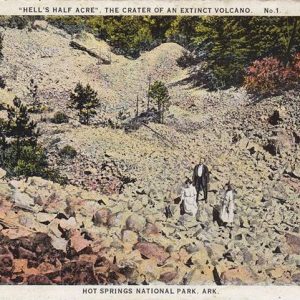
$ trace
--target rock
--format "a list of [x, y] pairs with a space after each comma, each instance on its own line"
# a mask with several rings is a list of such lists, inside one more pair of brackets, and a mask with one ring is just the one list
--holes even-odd
[[125, 243], [134, 244], [138, 242], [138, 234], [136, 232], [129, 230], [124, 230], [122, 233], [122, 241]]
[[129, 216], [126, 221], [126, 228], [133, 231], [138, 232], [144, 231], [143, 230], [146, 224], [146, 221], [144, 217], [139, 215], [134, 214], [134, 215]]
[[300, 237], [293, 234], [287, 233], [285, 235], [286, 241], [290, 249], [290, 254], [299, 254], [300, 252]]
[[300, 162], [297, 162], [294, 166], [293, 171], [292, 169], [292, 173], [295, 177], [300, 178]]
[[170, 283], [177, 277], [178, 273], [178, 269], [175, 270], [166, 272], [165, 272], [161, 274], [160, 273], [159, 281], [161, 281], [167, 284]]
[[36, 218], [38, 222], [43, 223], [47, 223], [53, 221], [57, 215], [58, 214], [51, 214], [40, 212], [38, 214], [37, 212]]
[[15, 204], [16, 205], [25, 208], [29, 208], [34, 206], [35, 205], [34, 200], [30, 196], [25, 193], [21, 193], [20, 191], [16, 190], [13, 194], [13, 200]]
[[11, 197], [13, 192], [12, 191], [12, 190], [9, 185], [10, 184], [0, 182], [0, 194], [1, 198], [5, 198], [3, 199], [7, 200]]
[[158, 279], [160, 274], [160, 269], [157, 265], [157, 261], [154, 257], [147, 260], [143, 260], [139, 265], [139, 270], [140, 274], [142, 274], [147, 278], [145, 278], [147, 282], [152, 282]]
[[267, 275], [272, 278], [275, 279], [282, 277], [284, 273], [284, 269], [283, 269], [280, 267], [275, 267], [277, 268], [267, 269], [266, 271]]
[[109, 217], [108, 222], [108, 226], [111, 227], [122, 227], [125, 223], [126, 217], [125, 213], [119, 212], [118, 213], [112, 214]]
[[59, 250], [63, 250], [61, 251], [66, 252], [67, 250], [68, 241], [67, 241], [64, 239], [60, 237], [58, 237], [52, 234], [49, 234], [49, 235], [51, 239], [51, 244], [54, 249]]
[[71, 247], [77, 252], [79, 252], [86, 248], [90, 245], [90, 241], [87, 240], [81, 235], [79, 230], [74, 230], [72, 233], [70, 240], [70, 247]]
[[156, 235], [160, 233], [160, 231], [156, 225], [151, 223], [147, 223], [146, 226], [146, 227], [143, 233], [146, 235]]
[[44, 20], [35, 20], [32, 25], [33, 30], [34, 29], [47, 30], [48, 26], [48, 22]]
[[46, 180], [40, 177], [32, 177], [28, 179], [28, 185], [31, 186], [36, 186], [41, 188], [45, 188], [50, 187], [52, 186], [53, 182]]
[[296, 273], [292, 275], [292, 281], [297, 284], [299, 284], [300, 282], [300, 273]]
[[241, 266], [233, 269], [229, 269], [229, 270], [223, 272], [220, 277], [222, 284], [235, 284], [242, 285], [240, 284], [249, 285], [254, 284], [257, 280], [257, 278], [254, 273], [253, 273], [249, 267], [245, 267]]
[[6, 176], [6, 172], [7, 173], [4, 169], [0, 168], [0, 179], [1, 179]]
[[62, 266], [61, 275], [61, 283], [67, 285], [77, 285], [81, 284], [81, 285], [89, 283], [94, 285], [99, 283], [95, 275], [93, 263], [92, 262], [78, 261], [73, 261], [71, 262], [67, 262]]
[[67, 220], [64, 219], [60, 220], [60, 227], [65, 230], [69, 230], [78, 228], [78, 225], [74, 217], [71, 217]]
[[107, 208], [102, 208], [99, 210], [94, 214], [93, 221], [96, 226], [104, 225], [108, 225], [108, 222], [110, 218], [111, 214], [111, 210]]
[[214, 283], [213, 268], [211, 265], [205, 265], [200, 268], [195, 268], [187, 274], [186, 278], [187, 282], [187, 284], [194, 285], [212, 284]]
[[158, 264], [163, 264], [169, 256], [169, 255], [164, 249], [164, 248], [156, 244], [157, 243], [140, 242], [133, 248], [139, 250], [141, 254], [142, 255], [148, 258], [154, 258], [157, 260]]

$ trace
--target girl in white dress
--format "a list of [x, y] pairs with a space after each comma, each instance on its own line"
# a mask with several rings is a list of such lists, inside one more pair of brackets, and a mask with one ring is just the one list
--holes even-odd
[[234, 192], [229, 182], [225, 186], [225, 193], [221, 209], [220, 214], [220, 218], [223, 223], [226, 223], [231, 226], [233, 222], [234, 216], [235, 205], [234, 200]]
[[194, 186], [192, 185], [192, 181], [189, 179], [187, 179], [183, 188], [182, 187], [181, 195], [181, 199], [183, 206], [185, 214], [186, 213], [195, 217], [198, 209], [196, 200], [197, 192]]

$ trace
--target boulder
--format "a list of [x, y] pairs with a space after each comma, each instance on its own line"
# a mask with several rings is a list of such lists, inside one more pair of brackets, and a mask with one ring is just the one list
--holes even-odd
[[169, 256], [169, 255], [162, 246], [157, 245], [156, 243], [141, 242], [137, 243], [134, 249], [139, 250], [139, 251], [141, 254], [141, 255], [147, 258], [154, 258], [156, 259], [158, 264], [163, 264]]
[[96, 226], [104, 225], [108, 225], [108, 222], [111, 214], [111, 210], [107, 208], [102, 208], [99, 210], [94, 214], [93, 221]]
[[249, 285], [253, 284], [257, 282], [257, 278], [256, 276], [250, 268], [245, 266], [246, 267], [243, 266], [227, 270], [223, 272], [222, 273], [220, 277], [222, 284], [230, 284], [245, 285]]
[[4, 169], [0, 168], [0, 179], [6, 176], [6, 171]]
[[129, 230], [124, 230], [122, 233], [122, 240], [124, 243], [135, 244], [138, 242], [138, 234], [136, 232]]
[[146, 222], [145, 218], [142, 216], [136, 214], [132, 214], [134, 215], [129, 216], [126, 221], [126, 228], [133, 231], [137, 232], [141, 232], [145, 228]]
[[16, 205], [25, 208], [29, 208], [35, 205], [34, 199], [32, 199], [29, 195], [25, 193], [21, 193], [20, 191], [16, 190], [13, 195], [13, 200], [15, 204]]
[[290, 254], [299, 254], [300, 252], [300, 236], [294, 235], [295, 234], [286, 233], [285, 235], [286, 241], [290, 249]]
[[32, 25], [32, 28], [37, 30], [38, 29], [43, 30], [47, 30], [48, 26], [48, 22], [44, 20], [35, 20]]

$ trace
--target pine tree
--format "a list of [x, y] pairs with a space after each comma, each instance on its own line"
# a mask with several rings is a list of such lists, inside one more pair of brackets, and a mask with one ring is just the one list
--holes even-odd
[[95, 108], [99, 106], [99, 101], [97, 92], [92, 89], [88, 83], [86, 87], [85, 87], [80, 83], [78, 83], [70, 96], [71, 104], [75, 109], [79, 110], [79, 114], [80, 120], [83, 124], [89, 125], [90, 117], [95, 115], [96, 113]]
[[159, 122], [163, 124], [164, 122], [164, 116], [170, 105], [170, 98], [168, 90], [164, 83], [160, 81], [155, 81], [151, 86], [150, 84], [149, 93], [149, 97], [153, 99], [156, 103], [159, 116]]
[[11, 138], [15, 141], [16, 149], [16, 160], [20, 159], [21, 147], [26, 145], [35, 146], [37, 141], [38, 133], [36, 129], [37, 124], [30, 119], [27, 107], [16, 97], [13, 101], [13, 106], [9, 106], [7, 109], [7, 113], [8, 119], [6, 124], [7, 132], [7, 136]]

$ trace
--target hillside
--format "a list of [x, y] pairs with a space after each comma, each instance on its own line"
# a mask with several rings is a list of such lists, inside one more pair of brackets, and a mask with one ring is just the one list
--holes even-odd
[[[5, 79], [7, 87], [1, 91], [2, 102], [10, 102], [15, 94], [29, 104], [28, 87], [31, 78], [38, 84], [38, 95], [46, 109], [42, 114], [32, 114], [32, 118], [40, 120], [41, 144], [48, 149], [48, 160], [68, 177], [69, 184], [65, 186], [38, 178], [20, 179], [7, 179], [3, 170], [0, 185], [0, 253], [11, 262], [5, 267], [0, 267], [1, 283], [114, 283], [223, 284], [298, 284], [300, 279], [299, 261], [300, 239], [300, 159], [300, 98], [296, 91], [254, 102], [242, 88], [211, 92], [182, 83], [188, 76], [188, 69], [181, 69], [176, 62], [185, 49], [174, 43], [165, 43], [133, 60], [112, 53], [106, 43], [96, 40], [89, 34], [73, 37], [49, 25], [35, 30], [6, 29], [4, 33], [4, 59], [0, 67], [0, 72]], [[135, 116], [136, 96], [141, 97], [140, 110], [146, 110], [149, 79], [166, 81], [171, 97], [171, 106], [165, 124], [149, 123], [150, 128], [143, 126], [126, 134], [121, 124]], [[191, 177], [194, 166], [204, 156], [211, 175], [208, 203], [200, 202], [197, 220], [187, 215], [180, 215], [178, 200], [180, 189], [186, 177]], [[102, 104], [92, 126], [79, 124], [77, 115], [68, 105], [70, 93], [78, 82], [89, 83], [99, 94]], [[219, 226], [215, 219], [221, 203], [221, 190], [229, 180], [237, 191], [235, 220], [233, 228]], [[77, 156], [73, 159], [61, 160], [58, 153], [66, 144], [76, 148]], [[56, 111], [65, 111], [72, 119], [66, 124], [53, 124], [50, 120]], [[169, 204], [174, 216], [166, 219], [165, 208]], [[120, 110], [127, 116], [125, 121], [118, 118]], [[81, 276], [74, 276], [78, 269], [84, 270]]]

